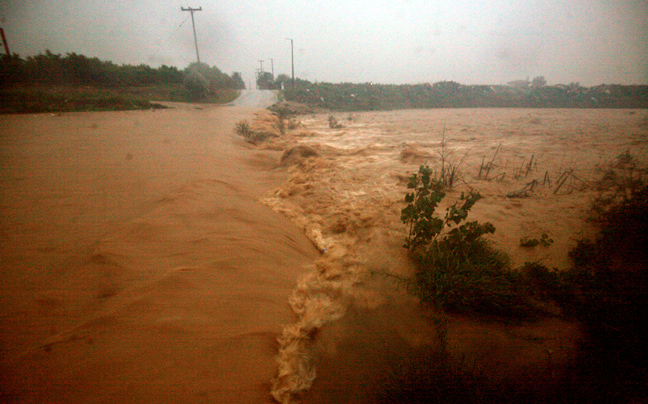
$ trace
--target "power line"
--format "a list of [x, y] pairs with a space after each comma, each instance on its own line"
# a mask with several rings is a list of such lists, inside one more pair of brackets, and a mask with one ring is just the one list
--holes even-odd
[[177, 30], [183, 26], [181, 25], [185, 25], [183, 24], [191, 17], [189, 16], [185, 18], [182, 22], [176, 29]]

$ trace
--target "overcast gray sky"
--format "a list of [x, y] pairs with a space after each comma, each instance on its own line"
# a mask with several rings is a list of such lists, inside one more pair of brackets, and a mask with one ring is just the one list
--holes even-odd
[[253, 78], [262, 58], [264, 70], [271, 71], [270, 58], [274, 59], [274, 73], [290, 73], [290, 38], [294, 39], [296, 76], [314, 81], [343, 82], [412, 83], [452, 80], [465, 84], [500, 84], [513, 80], [544, 75], [549, 84], [579, 82], [583, 85], [612, 84], [648, 84], [648, 0], [445, 0], [266, 0], [0, 0], [0, 25], [5, 30], [11, 51], [26, 57], [48, 49], [55, 53], [74, 52], [118, 63], [159, 65], [165, 64], [183, 68], [196, 59], [190, 13], [181, 11], [181, 7], [203, 7], [195, 16], [201, 60], [228, 73], [240, 71], [246, 82]]

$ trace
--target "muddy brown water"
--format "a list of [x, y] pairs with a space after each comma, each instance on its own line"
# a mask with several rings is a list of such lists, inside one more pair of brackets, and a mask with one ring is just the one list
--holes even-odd
[[283, 174], [258, 168], [257, 161], [277, 160], [276, 153], [250, 151], [233, 133], [234, 122], [251, 117], [253, 109], [243, 107], [175, 106], [171, 109], [151, 111], [16, 115], [0, 116], [1, 299], [0, 312], [0, 367], [3, 402], [270, 402], [269, 385], [276, 372], [277, 337], [283, 325], [293, 320], [286, 300], [301, 272], [319, 253], [296, 225], [257, 201], [260, 196], [281, 182]]
[[[0, 116], [0, 303], [0, 363], [2, 400], [12, 402], [273, 402], [369, 402], [387, 373], [408, 357], [406, 352], [434, 345], [439, 332], [437, 317], [400, 289], [369, 274], [378, 268], [406, 276], [413, 271], [401, 244], [404, 234], [399, 218], [406, 179], [422, 163], [437, 164], [444, 135], [455, 162], [462, 161], [462, 183], [450, 196], [475, 186], [485, 197], [474, 210], [475, 219], [492, 221], [498, 229], [492, 240], [510, 253], [514, 264], [541, 259], [550, 266], [563, 266], [577, 237], [589, 230], [583, 218], [592, 193], [580, 183], [595, 177], [597, 166], [629, 148], [642, 153], [646, 148], [645, 112], [624, 110], [457, 110], [401, 111], [337, 115], [344, 128], [329, 129], [327, 114], [303, 116], [287, 136], [261, 148], [251, 148], [233, 134], [235, 122], [251, 119], [266, 100], [250, 93], [251, 106], [174, 105], [172, 109], [151, 111], [18, 115]], [[570, 359], [579, 336], [577, 325], [551, 318], [538, 323], [512, 325], [455, 317], [446, 322], [445, 341], [451, 354], [489, 368], [494, 379], [551, 374]], [[544, 184], [524, 198], [508, 198], [507, 193], [523, 189], [531, 180], [549, 175], [553, 182], [568, 168], [577, 174], [557, 193], [554, 185]], [[537, 236], [546, 231], [555, 240], [551, 248], [520, 249], [520, 236]], [[283, 151], [299, 145], [311, 147], [318, 154], [279, 166]], [[494, 158], [494, 169], [489, 178], [477, 178], [481, 161]], [[521, 175], [532, 154], [537, 164]]]

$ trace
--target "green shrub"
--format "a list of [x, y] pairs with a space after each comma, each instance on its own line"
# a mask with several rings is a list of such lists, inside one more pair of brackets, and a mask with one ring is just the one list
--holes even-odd
[[464, 313], [496, 314], [516, 317], [537, 313], [537, 309], [530, 300], [553, 301], [562, 309], [563, 316], [579, 321], [582, 326], [583, 339], [574, 360], [561, 379], [552, 378], [543, 381], [522, 379], [496, 381], [484, 377], [486, 370], [449, 356], [442, 337], [437, 347], [422, 347], [412, 351], [413, 354], [389, 372], [376, 393], [376, 403], [506, 403], [513, 402], [562, 403], [586, 402], [644, 402], [648, 396], [648, 349], [644, 337], [648, 335], [648, 254], [645, 247], [648, 244], [648, 186], [645, 183], [625, 182], [632, 187], [632, 192], [620, 185], [615, 191], [617, 195], [627, 195], [605, 204], [605, 213], [597, 217], [600, 233], [594, 240], [581, 240], [570, 253], [574, 265], [567, 270], [550, 269], [540, 263], [527, 263], [519, 271], [509, 273], [505, 254], [492, 250], [480, 232], [470, 233], [478, 237], [462, 237], [461, 233], [452, 238], [444, 223], [455, 223], [447, 220], [448, 216], [456, 217], [460, 224], [467, 216], [446, 214], [446, 219], [430, 220], [436, 207], [445, 195], [430, 171], [421, 166], [418, 174], [409, 179], [414, 191], [407, 196], [407, 214], [402, 215], [410, 230], [406, 244], [418, 266], [414, 279], [403, 281], [423, 301], [445, 309]]
[[646, 183], [646, 177], [648, 170], [645, 166], [640, 165], [636, 158], [628, 151], [626, 151], [615, 158], [613, 162], [603, 169], [603, 174], [600, 180], [595, 183], [595, 187], [598, 191], [598, 195], [592, 205], [591, 212], [591, 217], [593, 221], [598, 222], [604, 221], [610, 214], [612, 209], [616, 209], [632, 199], [642, 191]]
[[608, 208], [606, 216], [598, 219], [601, 229], [598, 237], [593, 240], [583, 240], [569, 253], [575, 265], [566, 275], [578, 292], [566, 308], [584, 324], [588, 332], [598, 344], [607, 346], [606, 351], [614, 352], [626, 362], [642, 366], [644, 371], [648, 371], [648, 350], [642, 342], [648, 330], [648, 254], [645, 249], [648, 244], [648, 186], [644, 185], [642, 189], [635, 192], [631, 198]]
[[648, 254], [645, 247], [648, 243], [648, 187], [634, 157], [625, 152], [604, 175], [598, 185], [604, 192], [593, 204], [594, 219], [600, 230], [595, 239], [579, 241], [569, 254], [574, 266], [560, 274], [558, 281], [560, 293], [555, 294], [555, 298], [565, 314], [581, 322], [585, 337], [582, 342], [575, 367], [579, 383], [595, 391], [600, 401], [615, 402], [641, 402], [648, 396], [648, 349], [644, 339], [648, 332]]
[[530, 314], [530, 308], [519, 291], [517, 275], [509, 270], [509, 260], [506, 254], [492, 247], [482, 236], [494, 233], [495, 227], [490, 223], [466, 222], [469, 211], [481, 197], [476, 191], [464, 194], [453, 204], [447, 208], [443, 219], [435, 215], [436, 208], [445, 197], [445, 186], [441, 180], [434, 177], [431, 168], [421, 165], [418, 173], [409, 178], [408, 188], [413, 191], [406, 194], [405, 201], [409, 204], [402, 210], [401, 219], [409, 229], [404, 247], [408, 248], [418, 268], [413, 280], [406, 282], [408, 289], [423, 301], [449, 311], [504, 316], [524, 317]]
[[471, 191], [467, 194], [462, 193], [458, 201], [447, 208], [444, 219], [435, 216], [435, 211], [438, 205], [445, 197], [445, 184], [440, 179], [433, 177], [433, 171], [427, 166], [420, 166], [418, 174], [413, 174], [409, 179], [407, 187], [413, 191], [406, 194], [405, 201], [408, 205], [401, 211], [401, 221], [408, 226], [408, 235], [406, 239], [405, 247], [412, 250], [438, 240], [442, 234], [448, 243], [453, 244], [469, 243], [475, 241], [484, 235], [496, 231], [491, 223], [480, 224], [475, 221], [458, 225], [466, 220], [469, 211], [481, 197], [479, 193]]

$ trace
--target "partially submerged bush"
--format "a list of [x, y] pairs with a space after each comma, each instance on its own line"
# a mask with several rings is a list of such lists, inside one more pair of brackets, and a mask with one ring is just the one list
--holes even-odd
[[610, 351], [615, 351], [618, 356], [615, 360], [624, 360], [647, 371], [648, 351], [643, 341], [648, 332], [648, 253], [645, 248], [648, 243], [648, 186], [644, 185], [640, 190], [635, 191], [629, 199], [608, 208], [606, 216], [599, 218], [601, 228], [599, 236], [593, 240], [583, 240], [569, 253], [574, 262], [574, 269], [570, 272], [571, 280], [578, 291], [570, 308], [585, 325], [589, 333], [601, 344], [605, 344]]
[[241, 136], [248, 142], [253, 144], [257, 144], [267, 139], [269, 137], [266, 133], [255, 131], [251, 128], [250, 124], [246, 120], [242, 120], [244, 121], [237, 122], [235, 126], [235, 133]]
[[462, 194], [458, 201], [447, 208], [443, 219], [434, 215], [436, 208], [445, 196], [445, 186], [441, 180], [434, 177], [431, 168], [421, 165], [418, 173], [409, 178], [408, 188], [414, 190], [407, 194], [405, 200], [408, 204], [402, 211], [401, 220], [408, 226], [408, 234], [404, 247], [409, 249], [418, 267], [414, 279], [407, 282], [408, 289], [423, 301], [446, 310], [457, 312], [524, 317], [530, 309], [518, 291], [516, 276], [509, 268], [507, 255], [493, 248], [483, 236], [494, 233], [495, 227], [490, 223], [466, 222], [469, 211], [481, 197], [477, 192]]
[[612, 209], [625, 203], [635, 197], [637, 193], [641, 192], [646, 183], [646, 177], [648, 169], [644, 166], [640, 165], [635, 156], [634, 156], [627, 151], [617, 156], [613, 162], [603, 169], [603, 177], [594, 184], [599, 193], [592, 206], [591, 212], [593, 221], [604, 220], [608, 215]]
[[[562, 315], [582, 323], [583, 339], [575, 359], [562, 377], [528, 383], [516, 380], [496, 382], [482, 377], [483, 372], [448, 356], [443, 345], [416, 353], [394, 370], [393, 375], [385, 381], [386, 387], [377, 394], [377, 401], [386, 403], [399, 402], [535, 402], [539, 403], [570, 402], [644, 402], [648, 396], [648, 349], [644, 339], [648, 333], [648, 232], [648, 186], [643, 182], [625, 182], [632, 190], [612, 184], [618, 195], [627, 195], [605, 205], [605, 213], [596, 217], [601, 233], [593, 240], [581, 240], [570, 253], [574, 265], [567, 270], [550, 269], [538, 262], [526, 264], [516, 272], [507, 271], [506, 256], [491, 249], [478, 231], [475, 238], [457, 236], [454, 241], [444, 223], [455, 223], [447, 217], [461, 218], [457, 224], [466, 219], [467, 210], [458, 216], [452, 216], [450, 207], [445, 220], [433, 217], [436, 206], [444, 197], [443, 188], [426, 167], [421, 167], [418, 174], [410, 178], [410, 190], [402, 218], [409, 226], [407, 245], [418, 266], [414, 279], [400, 280], [423, 301], [445, 309], [465, 313], [493, 314], [519, 317], [545, 309], [537, 304], [551, 304], [562, 309]], [[479, 229], [486, 225], [474, 224]]]
[[336, 118], [332, 115], [329, 115], [328, 120], [329, 124], [329, 128], [334, 129], [339, 129], [343, 127], [343, 125], [338, 122]]
[[290, 118], [295, 114], [287, 103], [279, 103], [271, 106], [267, 109], [276, 117], [276, 121], [273, 126], [281, 136], [285, 135], [287, 126], [292, 126]]
[[617, 195], [614, 200], [606, 199], [604, 205], [597, 205], [603, 200], [598, 198], [593, 207], [605, 206], [605, 210], [595, 210], [595, 221], [601, 230], [593, 240], [580, 240], [575, 248], [570, 251], [569, 255], [573, 263], [571, 268], [562, 271], [550, 270], [538, 263], [526, 265], [523, 272], [528, 278], [529, 292], [555, 301], [562, 310], [563, 314], [581, 322], [584, 336], [574, 369], [574, 377], [577, 383], [598, 400], [605, 402], [632, 402], [638, 398], [645, 399], [648, 394], [648, 349], [644, 339], [648, 332], [648, 253], [645, 247], [648, 243], [648, 185], [642, 182], [628, 181], [628, 177], [614, 177], [622, 183], [614, 181], [612, 176], [605, 174], [602, 181], [610, 188], [610, 195]]
[[549, 237], [547, 233], [543, 233], [540, 238], [532, 238], [525, 236], [520, 239], [520, 247], [535, 247], [541, 245], [547, 247], [551, 245], [554, 241]]

